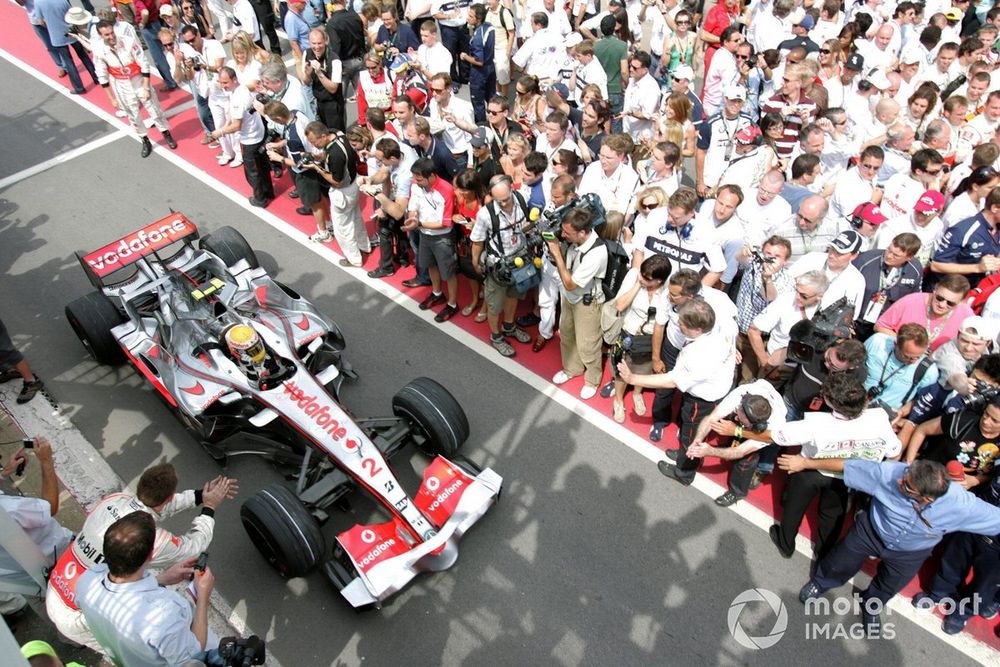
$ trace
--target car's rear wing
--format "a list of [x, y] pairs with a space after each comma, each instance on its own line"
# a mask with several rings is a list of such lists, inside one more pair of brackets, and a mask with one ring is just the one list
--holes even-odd
[[180, 213], [172, 214], [90, 253], [77, 252], [75, 253], [90, 281], [98, 289], [109, 284], [119, 283], [129, 278], [132, 274], [116, 279], [109, 279], [109, 277], [145, 257], [155, 255], [160, 262], [166, 259], [160, 256], [159, 252], [171, 245], [180, 242], [189, 243], [198, 238], [199, 232], [193, 223]]

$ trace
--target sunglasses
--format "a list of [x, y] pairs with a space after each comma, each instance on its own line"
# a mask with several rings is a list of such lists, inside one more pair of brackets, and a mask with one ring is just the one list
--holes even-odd
[[554, 158], [551, 162], [552, 165], [555, 166], [560, 166], [563, 164]]
[[747, 60], [751, 57], [748, 55], [741, 55], [737, 54], [736, 56], [735, 54], [735, 59], [740, 60]]
[[431, 91], [435, 93], [442, 93], [446, 91], [446, 88], [433, 88], [432, 86]]
[[932, 295], [935, 301], [941, 303], [945, 303], [952, 307], [956, 307], [961, 302], [957, 301], [952, 301], [947, 299], [943, 296], [936, 293]]
[[170, 41], [170, 42], [162, 44], [162, 47], [167, 49], [171, 49], [175, 46], [175, 42], [174, 41]]
[[498, 115], [502, 113], [502, 110], [493, 110], [487, 109], [487, 113], [491, 115]]
[[833, 52], [829, 49], [820, 49], [819, 52], [820, 54], [827, 55], [831, 54]]
[[797, 295], [804, 300], [815, 298], [817, 295], [816, 293], [808, 294], [810, 293], [805, 293], [799, 290], [795, 290]]
[[882, 166], [880, 165], [875, 165], [871, 164], [861, 163], [858, 167], [863, 168], [869, 170], [877, 170]]

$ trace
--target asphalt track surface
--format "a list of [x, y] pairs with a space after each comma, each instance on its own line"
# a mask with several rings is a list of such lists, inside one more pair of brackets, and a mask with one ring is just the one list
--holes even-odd
[[[378, 612], [355, 614], [320, 574], [285, 582], [256, 553], [239, 524], [237, 502], [221, 507], [211, 559], [219, 592], [254, 631], [267, 636], [270, 653], [284, 665], [387, 664], [405, 660], [414, 664], [791, 664], [838, 665], [853, 659], [882, 665], [987, 663], [997, 655], [966, 637], [943, 640], [933, 616], [913, 616], [906, 601], [884, 618], [896, 638], [868, 641], [850, 638], [859, 620], [854, 613], [807, 618], [795, 598], [811, 567], [801, 552], [788, 562], [778, 557], [764, 529], [774, 496], [723, 511], [710, 502], [717, 489], [709, 480], [686, 490], [662, 478], [652, 463], [659, 453], [639, 436], [649, 425], [640, 421], [623, 428], [611, 422], [606, 405], [586, 406], [546, 381], [559, 363], [555, 345], [538, 358], [521, 345], [516, 361], [502, 361], [485, 342], [484, 328], [437, 325], [392, 283], [373, 281], [335, 266], [336, 254], [302, 241], [311, 219], [295, 216], [287, 198], [262, 215], [244, 204], [247, 188], [239, 170], [219, 169], [197, 142], [198, 128], [193, 110], [180, 111], [171, 122], [182, 149], [141, 160], [136, 140], [109, 116], [103, 92], [92, 88], [87, 96], [104, 114], [59, 91], [65, 84], [41, 81], [14, 64], [28, 60], [48, 79], [55, 69], [29, 33], [3, 46], [0, 76], [7, 94], [0, 121], [0, 258], [3, 318], [74, 423], [121, 477], [131, 484], [148, 465], [170, 460], [186, 483], [196, 486], [219, 471], [132, 369], [100, 367], [89, 359], [63, 318], [63, 305], [90, 289], [72, 253], [101, 246], [176, 209], [186, 213], [205, 233], [226, 224], [238, 228], [257, 250], [265, 267], [337, 319], [348, 341], [348, 356], [362, 378], [343, 392], [345, 405], [357, 414], [387, 414], [392, 395], [412, 377], [429, 376], [445, 384], [465, 407], [473, 429], [465, 454], [505, 477], [502, 501], [464, 537], [457, 565], [445, 572], [421, 577]], [[733, 598], [753, 587], [775, 592], [787, 611], [787, 629], [778, 643], [764, 651], [745, 648], [729, 632]], [[232, 459], [226, 473], [240, 478], [243, 499], [282, 476], [261, 460]], [[767, 637], [781, 616], [764, 603], [749, 603], [737, 619], [749, 637]], [[328, 538], [351, 525], [380, 521], [371, 503], [354, 493], [351, 512], [333, 516], [325, 529]], [[415, 491], [426, 459], [404, 454], [392, 464], [405, 485]], [[0, 11], [6, 34], [21, 17], [5, 5]], [[163, 106], [180, 107], [188, 100], [176, 92]], [[834, 637], [816, 638], [819, 623]]]

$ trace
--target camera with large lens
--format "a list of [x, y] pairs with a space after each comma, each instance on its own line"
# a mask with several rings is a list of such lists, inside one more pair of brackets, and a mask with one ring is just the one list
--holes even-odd
[[977, 411], [981, 411], [1000, 396], [1000, 388], [977, 379], [975, 382], [976, 388], [973, 392], [962, 398], [962, 406]]
[[606, 217], [606, 211], [599, 197], [594, 193], [587, 193], [559, 207], [544, 212], [539, 218], [536, 224], [537, 229], [541, 234], [552, 233], [558, 238], [564, 218], [572, 211], [578, 209], [584, 210], [591, 215], [594, 229], [605, 223]]
[[789, 360], [800, 363], [809, 363], [817, 354], [822, 355], [834, 342], [852, 337], [854, 306], [844, 296], [829, 306], [816, 312], [812, 319], [799, 321], [791, 327], [787, 356]]
[[224, 661], [225, 667], [247, 667], [251, 665], [263, 665], [266, 658], [265, 642], [257, 634], [246, 638], [232, 637], [227, 637], [221, 640], [218, 649], [219, 655]]
[[255, 93], [254, 96], [255, 101], [264, 106], [270, 103], [272, 99], [271, 96], [264, 93]]
[[750, 249], [750, 255], [751, 261], [760, 265], [769, 264], [773, 264], [776, 260], [775, 258], [766, 256], [762, 253], [761, 249], [753, 245]]

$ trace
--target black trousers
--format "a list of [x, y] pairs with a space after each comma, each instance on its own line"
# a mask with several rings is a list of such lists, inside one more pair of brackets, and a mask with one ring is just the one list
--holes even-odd
[[865, 561], [870, 557], [881, 558], [876, 573], [869, 586], [862, 594], [862, 600], [877, 599], [884, 605], [912, 579], [933, 549], [914, 551], [899, 551], [887, 548], [871, 523], [868, 512], [859, 512], [850, 531], [819, 563], [813, 580], [823, 591], [840, 586], [860, 570]]
[[678, 475], [683, 478], [693, 478], [703, 459], [699, 458], [693, 459], [686, 456], [687, 449], [693, 441], [693, 437], [697, 428], [698, 423], [713, 410], [717, 402], [703, 399], [686, 392], [682, 397], [680, 416], [679, 440], [681, 448], [676, 464]]
[[280, 55], [282, 53], [280, 43], [276, 31], [276, 17], [271, 3], [266, 0], [250, 0], [250, 1], [259, 24], [259, 30], [262, 38], [256, 43], [264, 49], [263, 38], [266, 35], [269, 41], [269, 50], [273, 53]]
[[[652, 409], [653, 423], [663, 426], [672, 422], [672, 416], [674, 389], [656, 389]], [[661, 346], [660, 357], [669, 372], [676, 364], [679, 349], [673, 346], [665, 337]]]
[[271, 178], [271, 167], [269, 159], [263, 149], [266, 139], [256, 144], [241, 144], [241, 151], [245, 178], [252, 189], [253, 196], [257, 201], [273, 200], [275, 196]]
[[346, 131], [346, 119], [345, 104], [342, 99], [328, 101], [316, 101], [317, 111], [317, 120], [321, 120], [328, 128], [342, 131]]
[[469, 53], [469, 34], [467, 26], [454, 27], [454, 26], [439, 25], [441, 42], [448, 50], [452, 54], [453, 60], [451, 68], [451, 76], [454, 83], [464, 84], [469, 82], [469, 63], [460, 58], [460, 53]]
[[760, 457], [760, 450], [757, 450], [739, 459], [733, 461], [728, 477], [728, 488], [734, 493], [739, 496], [748, 496], [750, 483], [757, 466], [758, 461]]
[[816, 548], [819, 559], [825, 557], [835, 543], [843, 526], [848, 500], [848, 490], [843, 480], [825, 475], [815, 470], [805, 470], [789, 475], [782, 497], [783, 514], [780, 523], [780, 541], [782, 549], [793, 550], [795, 543], [795, 539], [805, 513], [812, 500], [819, 494], [818, 514], [819, 528]]
[[[1000, 547], [994, 538], [962, 532], [951, 535], [941, 557], [939, 570], [931, 586], [930, 593], [936, 599], [950, 598], [957, 603], [964, 598], [972, 598], [975, 594], [979, 595], [978, 604], [967, 602], [964, 608], [959, 607], [956, 612], [967, 618], [981, 611], [984, 606], [991, 604], [1000, 592]], [[964, 583], [971, 569], [973, 578], [967, 585]]]
[[407, 234], [402, 228], [403, 220], [387, 216], [378, 219], [378, 238], [380, 254], [379, 263], [379, 269], [390, 271], [395, 270], [395, 264], [400, 264], [408, 260], [408, 253], [410, 246]]

